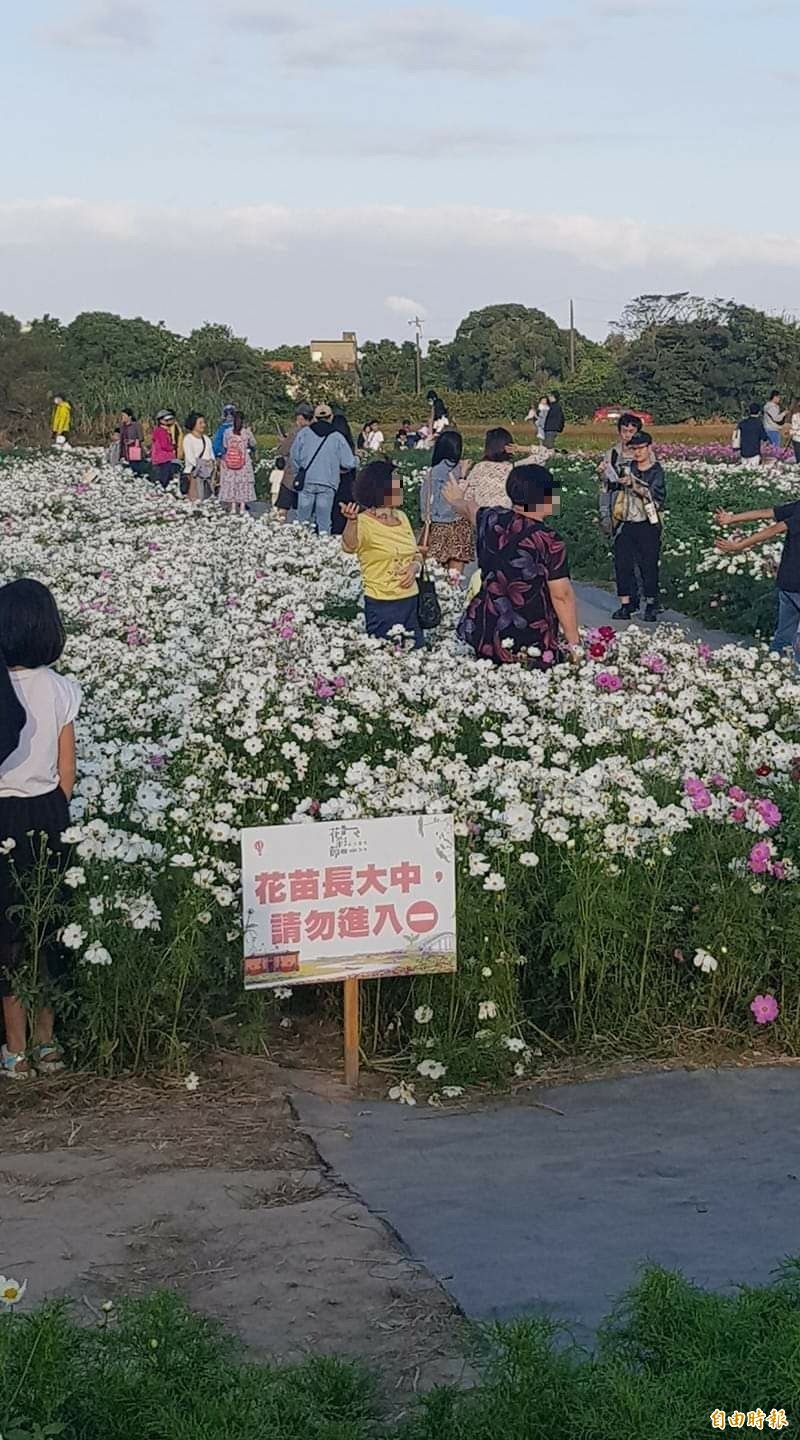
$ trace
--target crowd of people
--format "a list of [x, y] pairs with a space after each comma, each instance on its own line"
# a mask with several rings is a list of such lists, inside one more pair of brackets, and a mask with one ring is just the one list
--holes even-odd
[[[474, 565], [458, 627], [459, 638], [482, 660], [543, 670], [583, 654], [565, 543], [548, 523], [559, 508], [558, 482], [541, 457], [548, 455], [563, 427], [563, 411], [554, 392], [534, 410], [539, 448], [519, 445], [505, 427], [489, 429], [479, 461], [465, 460], [463, 440], [434, 391], [428, 424], [400, 429], [398, 449], [424, 438], [432, 451], [421, 489], [421, 527], [417, 535], [403, 508], [402, 477], [396, 461], [382, 453], [385, 441], [377, 421], [368, 420], [355, 441], [346, 418], [323, 403], [297, 405], [294, 429], [282, 439], [270, 482], [276, 516], [327, 534], [339, 534], [344, 551], [357, 557], [362, 579], [367, 634], [418, 649], [441, 614], [425, 570], [428, 559], [443, 565], [454, 587], [462, 587]], [[17, 881], [44, 860], [56, 885], [67, 863], [63, 840], [75, 776], [75, 719], [82, 699], [79, 686], [53, 669], [65, 644], [65, 629], [50, 591], [36, 580], [19, 579], [0, 588], [0, 778], [0, 986], [5, 1038], [0, 1054], [0, 1075], [12, 1080], [56, 1073], [65, 1065], [50, 1006], [26, 997], [26, 955]], [[188, 501], [201, 502], [215, 492], [232, 511], [243, 512], [255, 500], [255, 439], [240, 408], [227, 404], [212, 435], [202, 414], [192, 411], [181, 427], [170, 410], [158, 411], [149, 437], [131, 408], [122, 410], [108, 459], [166, 489], [175, 478]], [[644, 600], [644, 621], [655, 621], [658, 611], [660, 550], [666, 490], [664, 471], [637, 416], [627, 411], [618, 418], [617, 438], [598, 464], [600, 520], [612, 546], [619, 601], [615, 619], [631, 620]], [[793, 649], [800, 664], [800, 506], [800, 500], [742, 513], [716, 512], [723, 528], [767, 521], [763, 529], [716, 544], [724, 553], [736, 553], [784, 535], [786, 544], [777, 577], [779, 615], [773, 650]], [[736, 430], [743, 458], [754, 459], [766, 442], [774, 446], [787, 417], [775, 392], [763, 408], [754, 402]], [[35, 990], [52, 978], [60, 950], [46, 934], [40, 949]], [[71, 424], [70, 404], [58, 396], [51, 416], [54, 442], [67, 443]], [[791, 416], [796, 458], [800, 463], [800, 412]]]

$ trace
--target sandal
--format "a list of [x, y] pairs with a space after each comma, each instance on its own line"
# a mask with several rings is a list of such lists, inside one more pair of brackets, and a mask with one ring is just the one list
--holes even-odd
[[35, 1046], [32, 1053], [34, 1067], [40, 1075], [54, 1074], [63, 1071], [65, 1067], [63, 1052], [58, 1043], [50, 1042]]
[[31, 1071], [27, 1057], [24, 1052], [20, 1053], [10, 1052], [5, 1044], [0, 1051], [0, 1074], [11, 1081], [24, 1081], [30, 1079]]

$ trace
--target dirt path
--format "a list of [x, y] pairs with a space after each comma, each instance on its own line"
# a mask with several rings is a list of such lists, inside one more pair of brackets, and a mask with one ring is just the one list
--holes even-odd
[[381, 1373], [386, 1389], [400, 1395], [462, 1376], [456, 1313], [442, 1290], [421, 1266], [411, 1261], [381, 1220], [331, 1178], [311, 1143], [298, 1127], [289, 1095], [299, 1089], [333, 1100], [345, 1098], [337, 1083], [324, 1076], [285, 1071], [266, 1062], [230, 1056], [220, 1062], [219, 1074], [190, 1095], [183, 1086], [72, 1077], [59, 1085], [4, 1086], [0, 1094], [1, 1270], [28, 1280], [30, 1301], [67, 1294], [82, 1307], [162, 1287], [179, 1289], [192, 1307], [218, 1318], [259, 1355], [282, 1361], [298, 1360], [311, 1352], [357, 1357]]

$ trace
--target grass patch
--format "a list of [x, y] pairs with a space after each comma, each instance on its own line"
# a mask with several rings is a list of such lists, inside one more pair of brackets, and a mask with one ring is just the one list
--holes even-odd
[[175, 1295], [163, 1294], [124, 1304], [108, 1326], [78, 1326], [65, 1304], [50, 1304], [28, 1316], [7, 1316], [0, 1324], [0, 1423], [4, 1440], [38, 1440], [60, 1436], [67, 1440], [236, 1440], [464, 1440], [689, 1440], [713, 1432], [712, 1413], [735, 1417], [733, 1428], [760, 1428], [767, 1434], [796, 1424], [800, 1394], [800, 1266], [792, 1261], [774, 1285], [721, 1296], [693, 1287], [679, 1275], [655, 1268], [647, 1271], [603, 1327], [594, 1355], [577, 1348], [561, 1327], [539, 1318], [477, 1330], [474, 1338], [483, 1380], [472, 1390], [439, 1389], [420, 1401], [409, 1416], [392, 1425], [382, 1411], [375, 1383], [357, 1367], [324, 1358], [280, 1368], [248, 1363], [216, 1325], [189, 1313]]

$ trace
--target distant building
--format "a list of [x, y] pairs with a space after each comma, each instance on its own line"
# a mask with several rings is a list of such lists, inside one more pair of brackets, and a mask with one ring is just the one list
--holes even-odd
[[356, 336], [354, 332], [343, 332], [341, 340], [312, 340], [309, 347], [312, 362], [327, 369], [353, 372], [357, 370], [358, 357]]

